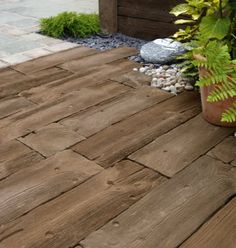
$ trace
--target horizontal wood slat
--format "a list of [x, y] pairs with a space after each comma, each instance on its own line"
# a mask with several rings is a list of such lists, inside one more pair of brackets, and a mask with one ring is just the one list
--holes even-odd
[[180, 28], [173, 23], [177, 18], [173, 15], [169, 14], [170, 10], [175, 6], [180, 3], [185, 2], [182, 0], [149, 0], [145, 1], [141, 0], [114, 0], [110, 1], [104, 0], [100, 0], [100, 17], [102, 26], [105, 31], [112, 33], [116, 32], [116, 31], [132, 36], [149, 40], [161, 37], [166, 37], [173, 34]]

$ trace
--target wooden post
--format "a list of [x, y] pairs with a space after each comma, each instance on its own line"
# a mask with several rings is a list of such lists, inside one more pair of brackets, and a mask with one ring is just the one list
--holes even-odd
[[118, 6], [117, 5], [117, 0], [99, 0], [99, 11], [101, 26], [102, 31], [105, 33], [115, 33], [118, 31], [117, 10]]

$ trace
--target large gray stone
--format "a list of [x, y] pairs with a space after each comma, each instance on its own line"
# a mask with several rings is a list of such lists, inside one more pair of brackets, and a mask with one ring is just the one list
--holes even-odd
[[147, 62], [149, 63], [164, 64], [168, 63], [176, 59], [176, 57], [184, 53], [185, 49], [182, 43], [173, 40], [168, 38], [164, 38], [166, 39], [157, 39], [151, 42], [149, 42], [142, 46], [140, 53], [142, 58]]

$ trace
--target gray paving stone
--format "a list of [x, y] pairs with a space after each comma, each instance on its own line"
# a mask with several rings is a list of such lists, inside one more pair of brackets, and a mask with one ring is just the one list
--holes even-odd
[[7, 22], [7, 24], [20, 28], [24, 30], [25, 29], [34, 28], [32, 27], [37, 27], [37, 28], [39, 27], [39, 23], [38, 20], [26, 18], [24, 19], [23, 19], [16, 21], [11, 22]]
[[16, 54], [8, 56], [5, 58], [0, 59], [5, 63], [7, 63], [11, 65], [12, 65], [24, 62], [30, 60], [31, 58], [25, 55], [21, 54]]
[[45, 0], [36, 1], [32, 0], [0, 0], [0, 59], [11, 64], [22, 62], [30, 58], [34, 58], [37, 56], [45, 55], [47, 49], [51, 52], [56, 52], [74, 47], [74, 44], [66, 42], [65, 43], [61, 40], [48, 37], [35, 33], [35, 32], [39, 31], [39, 19], [45, 17], [53, 16], [64, 11], [73, 11], [87, 13], [98, 12], [98, 0], [67, 0], [65, 5], [65, 0], [55, 0], [51, 1]]
[[32, 58], [37, 58], [42, 56], [49, 55], [51, 52], [50, 51], [43, 48], [35, 48], [37, 49], [30, 50], [22, 54], [28, 56]]
[[76, 47], [79, 45], [77, 44], [68, 42], [64, 42], [62, 43], [46, 47], [47, 50], [48, 48], [48, 50], [53, 52], [57, 52], [65, 50]]
[[5, 62], [1, 61], [0, 62], [0, 69], [4, 68], [8, 66], [9, 66], [9, 64]]
[[29, 41], [26, 42], [25, 40], [18, 40], [14, 42], [12, 42], [2, 46], [4, 50], [5, 51], [13, 55], [14, 54], [26, 52], [26, 51], [31, 50], [35, 48], [39, 48], [40, 46], [37, 42]]

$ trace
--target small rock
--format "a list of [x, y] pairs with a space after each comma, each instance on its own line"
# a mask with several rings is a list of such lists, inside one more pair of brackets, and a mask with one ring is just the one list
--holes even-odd
[[176, 71], [172, 69], [168, 69], [167, 71], [166, 69], [166, 73], [167, 73], [172, 76], [175, 75], [176, 75]]
[[161, 67], [165, 70], [168, 70], [169, 68], [169, 66], [167, 65], [163, 65], [163, 67]]
[[164, 64], [168, 63], [174, 60], [178, 56], [184, 53], [185, 49], [182, 43], [181, 43], [172, 39], [167, 38], [163, 39], [157, 39], [142, 46], [140, 52], [141, 57], [147, 62], [151, 63]]
[[170, 90], [170, 86], [166, 86], [168, 87], [161, 88], [165, 91], [170, 92], [171, 88]]
[[133, 71], [138, 72], [138, 68], [133, 68]]
[[163, 84], [166, 86], [171, 86], [172, 85], [171, 82], [167, 81]]
[[158, 79], [157, 78], [153, 78], [151, 82], [151, 85], [155, 85], [154, 84], [156, 85], [158, 81]]
[[179, 89], [184, 87], [180, 84], [180, 83], [176, 83], [175, 85], [176, 89]]
[[144, 73], [149, 69], [145, 67], [141, 67], [139, 70], [139, 72]]
[[192, 85], [188, 83], [188, 84], [185, 85], [185, 90], [190, 91], [194, 90], [194, 86], [192, 86]]
[[175, 86], [171, 85], [170, 88], [170, 92], [173, 94], [177, 95], [177, 90]]

